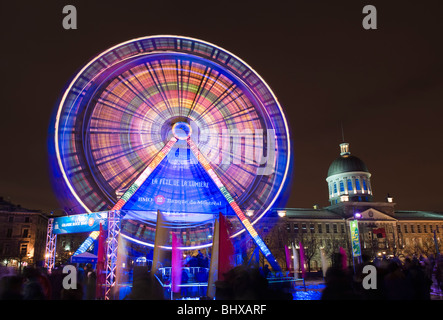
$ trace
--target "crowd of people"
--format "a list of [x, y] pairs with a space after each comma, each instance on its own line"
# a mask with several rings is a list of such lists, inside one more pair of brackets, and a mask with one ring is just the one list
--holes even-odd
[[215, 299], [220, 300], [292, 300], [292, 294], [280, 288], [272, 288], [269, 284], [268, 279], [270, 275], [262, 268], [260, 268], [256, 265], [249, 266], [241, 265], [235, 267], [226, 273], [223, 278], [218, 280], [215, 284], [216, 288]]
[[[402, 260], [398, 258], [387, 259], [386, 257], [374, 259], [371, 263], [367, 257], [363, 257], [363, 263], [357, 266], [354, 271], [353, 267], [345, 267], [341, 264], [342, 258], [334, 259], [338, 262], [327, 270], [325, 278], [326, 286], [322, 293], [322, 300], [430, 300], [431, 288], [434, 276], [441, 291], [443, 291], [443, 256], [436, 259], [432, 255], [427, 258], [421, 257], [407, 257]], [[371, 265], [375, 267], [376, 275], [372, 275], [372, 279], [377, 283], [371, 283], [369, 288], [365, 288], [363, 282], [365, 277], [370, 276], [368, 272], [363, 272], [365, 265]]]
[[63, 272], [63, 267], [54, 268], [51, 274], [47, 273], [46, 269], [33, 267], [24, 267], [21, 273], [3, 275], [0, 280], [0, 300], [91, 300], [95, 299], [96, 289], [96, 273], [91, 264], [79, 264], [76, 268], [76, 276], [71, 278], [76, 280], [76, 284], [69, 284], [69, 288], [63, 288], [63, 279], [68, 275]]
[[[325, 287], [322, 292], [321, 300], [429, 300], [434, 279], [439, 289], [443, 293], [443, 255], [436, 259], [432, 256], [426, 257], [407, 257], [401, 260], [397, 258], [388, 259], [385, 257], [369, 261], [368, 257], [363, 257], [363, 263], [355, 267], [342, 265], [343, 259], [336, 257], [334, 265], [326, 270]], [[66, 276], [62, 267], [56, 268], [48, 275], [46, 270], [32, 267], [25, 267], [21, 273], [4, 275], [0, 280], [0, 300], [94, 300], [96, 296], [96, 273], [91, 264], [78, 264], [76, 268], [76, 281], [75, 288], [63, 288], [63, 280]], [[274, 299], [291, 299], [289, 292], [272, 290], [267, 282], [270, 275], [269, 269], [247, 266], [237, 266], [229, 271], [225, 276], [216, 283], [216, 299], [246, 299], [251, 300]], [[133, 289], [126, 299], [164, 299], [163, 289], [149, 275], [145, 267], [134, 268]], [[375, 267], [376, 275], [372, 275], [371, 281], [375, 281], [368, 290], [364, 285], [365, 278], [369, 274], [363, 270], [366, 265], [371, 265]], [[207, 274], [199, 275], [194, 275], [199, 282], [207, 281]], [[206, 265], [205, 258], [197, 256], [197, 266]], [[182, 276], [182, 281], [186, 283], [186, 274]], [[205, 266], [195, 269], [206, 270]]]

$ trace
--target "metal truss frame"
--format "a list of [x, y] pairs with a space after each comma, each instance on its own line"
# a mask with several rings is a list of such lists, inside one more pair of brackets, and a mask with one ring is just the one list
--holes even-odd
[[45, 262], [44, 266], [48, 271], [50, 274], [55, 266], [56, 250], [57, 234], [54, 234], [53, 231], [54, 222], [54, 218], [49, 218], [48, 221], [47, 234], [46, 239], [45, 258]]
[[116, 279], [117, 260], [118, 244], [118, 237], [121, 230], [121, 215], [119, 210], [108, 211], [108, 228], [107, 247], [106, 260], [107, 258], [106, 268], [105, 291], [105, 300], [110, 300], [112, 296], [112, 290], [115, 285]]

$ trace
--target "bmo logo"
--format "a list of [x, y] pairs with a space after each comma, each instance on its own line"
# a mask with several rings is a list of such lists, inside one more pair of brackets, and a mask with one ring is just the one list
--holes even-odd
[[161, 195], [159, 195], [155, 197], [154, 200], [156, 204], [161, 205], [165, 203], [165, 197]]

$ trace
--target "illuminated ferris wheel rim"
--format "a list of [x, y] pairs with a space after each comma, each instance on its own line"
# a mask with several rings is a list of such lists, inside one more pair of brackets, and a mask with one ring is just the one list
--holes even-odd
[[[104, 51], [88, 62], [75, 76], [65, 91], [59, 104], [55, 120], [55, 131], [54, 138], [56, 159], [65, 183], [76, 200], [82, 207], [88, 213], [92, 212], [82, 200], [75, 190], [67, 176], [62, 160], [60, 152], [59, 140], [59, 135], [61, 114], [67, 98], [72, 88], [82, 74], [95, 62], [108, 53], [118, 48], [134, 42], [152, 39], [168, 38], [193, 41], [199, 43], [215, 48], [236, 59], [245, 66], [257, 77], [270, 93], [280, 113], [281, 118], [283, 122], [286, 133], [286, 141], [287, 148], [286, 153], [286, 165], [283, 174], [282, 182], [273, 196], [273, 199], [257, 218], [251, 223], [254, 224], [260, 220], [263, 216], [274, 204], [280, 195], [284, 186], [289, 171], [291, 154], [291, 146], [289, 136], [289, 127], [282, 108], [271, 88], [257, 72], [243, 60], [234, 54], [214, 44], [202, 40], [189, 37], [170, 35], [157, 35], [153, 36], [149, 36], [132, 39], [116, 45]], [[109, 66], [110, 67], [130, 59], [134, 59], [137, 55], [132, 56], [122, 59]], [[233, 236], [235, 236], [245, 231], [243, 228]], [[89, 81], [93, 81], [100, 73], [98, 73]], [[145, 52], [138, 55], [142, 56], [150, 53]], [[169, 51], [164, 49], [163, 54]], [[178, 52], [171, 51], [169, 52], [177, 54]], [[241, 78], [239, 80], [243, 82]]]

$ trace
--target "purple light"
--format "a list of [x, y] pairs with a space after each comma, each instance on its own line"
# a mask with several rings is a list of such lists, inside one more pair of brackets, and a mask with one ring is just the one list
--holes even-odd
[[361, 213], [358, 212], [354, 214], [354, 218], [359, 219], [362, 217]]

